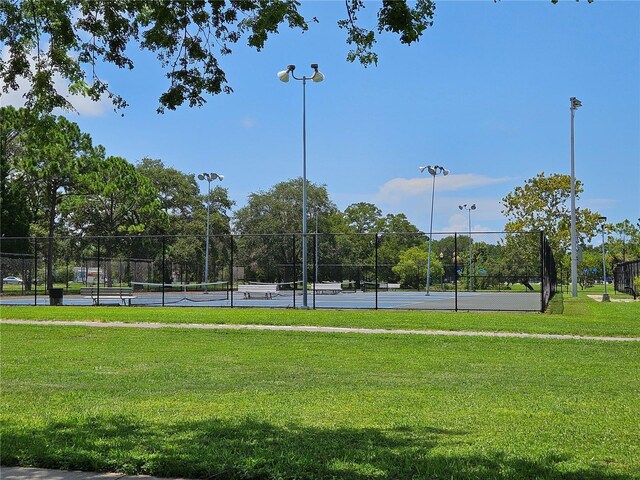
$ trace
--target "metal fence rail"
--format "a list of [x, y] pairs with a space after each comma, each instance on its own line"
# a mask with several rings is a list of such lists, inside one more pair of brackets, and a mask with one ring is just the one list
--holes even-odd
[[[18, 277], [19, 283], [1, 283], [0, 305], [53, 305], [52, 292], [65, 297], [54, 302], [69, 305], [107, 304], [297, 308], [302, 306], [302, 234], [271, 235], [209, 235], [209, 254], [205, 255], [206, 236], [135, 236], [55, 238], [51, 249], [48, 238], [0, 238], [0, 273], [3, 278]], [[427, 235], [423, 233], [309, 234], [308, 282], [309, 308], [436, 310], [543, 311], [556, 291], [556, 269], [551, 249], [542, 233], [483, 232], [470, 234], [434, 233], [431, 263], [427, 262]], [[428, 293], [426, 287], [427, 276], [430, 280]]]

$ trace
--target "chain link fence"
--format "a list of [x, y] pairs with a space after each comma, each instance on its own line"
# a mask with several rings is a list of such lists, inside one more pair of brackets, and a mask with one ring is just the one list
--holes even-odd
[[633, 295], [636, 299], [640, 293], [638, 290], [638, 285], [640, 285], [640, 260], [636, 260], [634, 261], [630, 261], [617, 264], [614, 268], [614, 289], [619, 292]]
[[[56, 237], [51, 244], [47, 238], [2, 238], [0, 242], [1, 304], [46, 305], [53, 303], [52, 292], [64, 297], [64, 305], [99, 305], [103, 304], [250, 307], [439, 310], [544, 311], [556, 290], [556, 270], [551, 249], [542, 233], [483, 232], [470, 234], [436, 233], [430, 239], [424, 233], [308, 234], [306, 240], [308, 253], [307, 286], [303, 285], [302, 249], [304, 240], [301, 234], [247, 235], [210, 235], [208, 256], [204, 236]], [[432, 254], [428, 259], [429, 241]]]

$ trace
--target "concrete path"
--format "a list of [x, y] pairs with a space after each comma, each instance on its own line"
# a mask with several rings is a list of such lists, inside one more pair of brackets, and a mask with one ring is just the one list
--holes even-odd
[[131, 328], [154, 329], [168, 328], [177, 329], [226, 330], [290, 331], [303, 332], [332, 333], [375, 334], [445, 336], [500, 337], [505, 338], [523, 338], [565, 340], [580, 340], [618, 342], [640, 342], [640, 337], [622, 337], [588, 336], [556, 334], [545, 334], [501, 332], [454, 331], [436, 330], [371, 329], [365, 328], [328, 327], [312, 326], [253, 325], [209, 324], [186, 324], [152, 323], [95, 322], [89, 321], [42, 321], [8, 320], [0, 320], [0, 324], [58, 326], [79, 326], [105, 328]]
[[6, 467], [2, 466], [0, 469], [0, 478], [3, 480], [162, 480], [157, 477], [145, 476], [128, 476], [124, 474], [110, 473], [103, 473], [57, 470], [17, 467]]

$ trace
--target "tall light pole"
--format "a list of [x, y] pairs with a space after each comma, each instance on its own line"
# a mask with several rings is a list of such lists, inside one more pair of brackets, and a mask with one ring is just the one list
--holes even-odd
[[476, 209], [475, 203], [468, 207], [466, 203], [463, 205], [459, 205], [459, 209], [462, 210], [466, 209], [468, 212], [468, 221], [469, 243], [469, 291], [473, 291], [473, 282], [472, 269], [473, 271], [472, 262], [472, 249], [471, 226], [471, 211]]
[[205, 284], [204, 287], [205, 292], [207, 292], [207, 288], [206, 283], [208, 282], [209, 254], [209, 240], [210, 218], [210, 208], [211, 200], [210, 196], [211, 190], [211, 182], [216, 179], [223, 180], [224, 176], [213, 172], [209, 173], [206, 172], [198, 175], [198, 179], [202, 181], [205, 180], [208, 182], [207, 209], [206, 234], [205, 268], [204, 279], [203, 283]]
[[602, 302], [610, 302], [610, 297], [607, 292], [606, 264], [605, 245], [605, 223], [608, 217], [600, 216], [599, 219], [601, 223], [602, 237], [602, 255], [603, 269], [603, 273], [604, 293], [602, 297]]
[[295, 65], [288, 65], [286, 70], [280, 71], [277, 75], [280, 80], [285, 83], [289, 82], [290, 77], [302, 81], [303, 91], [303, 120], [302, 124], [303, 130], [303, 184], [302, 188], [303, 192], [302, 230], [302, 269], [303, 277], [302, 281], [303, 285], [303, 308], [308, 308], [308, 292], [307, 239], [307, 190], [306, 167], [306, 81], [310, 80], [317, 83], [323, 81], [325, 77], [322, 73], [318, 71], [318, 64], [310, 64], [314, 72], [310, 77], [305, 76], [297, 77], [294, 75]]
[[575, 110], [583, 105], [576, 97], [570, 97], [570, 104], [571, 132], [571, 173], [570, 177], [571, 215], [571, 266], [572, 288], [572, 297], [578, 297], [577, 276], [577, 263], [578, 261], [576, 225], [576, 207], [575, 203], [576, 199], [575, 176], [574, 151], [574, 118]]
[[421, 173], [426, 170], [433, 176], [432, 189], [431, 208], [428, 253], [428, 257], [426, 287], [426, 296], [429, 296], [430, 292], [431, 257], [432, 239], [433, 212], [434, 206], [435, 179], [438, 174], [441, 174], [445, 176], [449, 174], [449, 170], [441, 166], [435, 165], [433, 166], [429, 165], [427, 166], [420, 166], [419, 169]]

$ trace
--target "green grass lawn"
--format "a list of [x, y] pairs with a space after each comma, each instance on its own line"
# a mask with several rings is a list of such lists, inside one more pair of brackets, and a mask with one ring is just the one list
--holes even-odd
[[134, 322], [244, 324], [293, 325], [313, 325], [364, 328], [462, 330], [570, 334], [605, 336], [640, 336], [640, 302], [626, 303], [598, 303], [582, 293], [576, 299], [564, 294], [562, 314], [515, 313], [511, 312], [433, 312], [415, 311], [323, 310], [307, 311], [284, 309], [262, 309], [182, 307], [144, 307], [134, 308], [109, 306], [103, 307], [48, 307], [4, 306], [0, 308], [0, 318], [10, 319], [57, 320], [82, 320]]
[[640, 349], [637, 344], [519, 339], [386, 336], [284, 332], [137, 330], [2, 325], [1, 464], [208, 478], [328, 478], [357, 479], [397, 478], [514, 479], [631, 479], [640, 477], [640, 446], [637, 421], [640, 410]]

